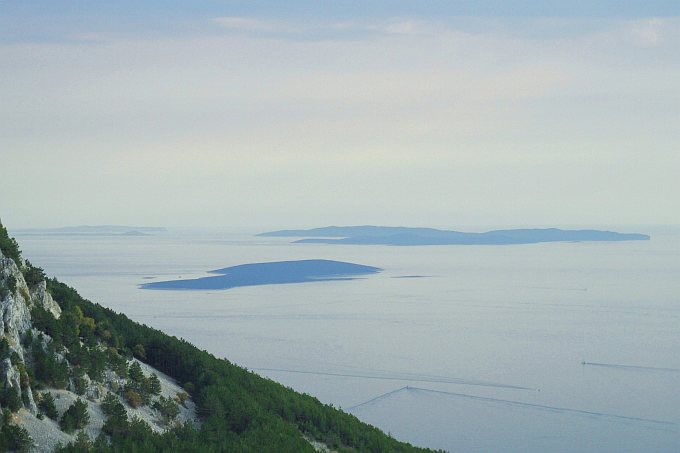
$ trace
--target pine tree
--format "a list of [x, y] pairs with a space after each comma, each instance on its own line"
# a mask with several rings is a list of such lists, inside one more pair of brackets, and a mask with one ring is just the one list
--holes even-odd
[[129, 429], [129, 423], [127, 413], [123, 405], [115, 394], [109, 393], [104, 399], [102, 406], [103, 412], [107, 415], [107, 419], [102, 429], [106, 433], [112, 436], [124, 435]]
[[11, 417], [9, 410], [4, 410], [0, 419], [0, 451], [17, 452], [23, 453], [29, 451], [32, 445], [32, 440], [27, 431], [23, 428], [10, 423]]
[[49, 392], [43, 392], [40, 396], [39, 407], [44, 414], [51, 419], [57, 420], [58, 414], [52, 394]]
[[135, 384], [142, 385], [145, 379], [145, 377], [143, 373], [140, 364], [137, 362], [135, 360], [129, 368], [129, 377]]
[[9, 387], [4, 390], [0, 396], [0, 406], [6, 407], [12, 412], [16, 412], [23, 407], [21, 396], [19, 389], [15, 387]]
[[162, 396], [152, 405], [153, 409], [157, 411], [161, 416], [166, 424], [170, 422], [176, 418], [179, 414], [179, 409], [177, 403], [170, 398], [166, 398]]
[[147, 380], [147, 387], [146, 385], [148, 392], [152, 395], [159, 395], [161, 392], [161, 385], [160, 380], [156, 374], [152, 373], [150, 377]]
[[66, 410], [61, 419], [60, 424], [63, 431], [68, 433], [84, 428], [89, 423], [90, 417], [87, 411], [87, 404], [79, 398]]

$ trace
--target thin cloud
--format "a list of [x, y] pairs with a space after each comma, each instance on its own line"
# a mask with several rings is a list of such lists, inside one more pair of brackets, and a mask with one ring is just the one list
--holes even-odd
[[347, 41], [385, 37], [409, 37], [413, 38], [482, 36], [488, 40], [498, 39], [503, 40], [514, 39], [541, 41], [583, 40], [598, 45], [632, 45], [638, 47], [658, 47], [678, 38], [679, 18], [660, 18], [656, 17], [628, 20], [580, 18], [542, 18], [502, 20], [495, 18], [456, 17], [445, 20], [414, 17], [395, 17], [379, 19], [366, 19], [299, 21], [242, 16], [224, 16], [210, 20], [229, 33], [236, 33], [254, 38], [260, 37], [287, 40]]
[[271, 20], [252, 17], [230, 17], [213, 17], [212, 22], [231, 32], [236, 32], [256, 37], [260, 36], [269, 37], [273, 35], [283, 38], [304, 39], [354, 39], [358, 37], [383, 35], [388, 36], [398, 35], [411, 36], [425, 36], [438, 34], [450, 30], [443, 24], [436, 21], [421, 20], [413, 18], [393, 18], [370, 21], [359, 20], [337, 21], [296, 22], [281, 20]]
[[280, 21], [274, 21], [250, 17], [240, 17], [228, 16], [226, 17], [217, 17], [212, 19], [213, 22], [228, 30], [234, 31], [254, 33], [283, 33], [288, 34], [303, 31], [300, 27], [295, 27], [288, 23]]
[[[0, 84], [3, 166], [31, 171], [8, 171], [0, 183], [0, 192], [22, 209], [7, 214], [15, 223], [36, 224], [44, 213], [46, 222], [73, 222], [83, 213], [43, 208], [71, 198], [94, 219], [143, 213], [151, 223], [188, 224], [213, 211], [215, 222], [320, 223], [331, 214], [356, 222], [369, 215], [387, 223], [415, 215], [443, 225], [462, 217], [496, 223], [532, 222], [547, 218], [564, 223], [576, 216], [593, 224], [612, 219], [677, 223], [679, 213], [666, 209], [678, 191], [677, 115], [680, 32], [677, 19], [607, 20], [492, 20], [403, 18], [303, 21], [242, 16], [220, 18], [181, 36], [116, 35], [104, 45], [62, 44], [0, 45], [0, 71], [8, 83]], [[31, 198], [25, 186], [38, 189], [44, 196]], [[55, 164], [79, 170], [54, 173]], [[102, 34], [77, 36], [95, 42]], [[81, 189], [97, 186], [96, 192]]]
[[658, 46], [662, 44], [668, 31], [670, 21], [666, 19], [654, 18], [639, 20], [631, 23], [630, 32], [631, 36], [636, 44], [647, 47]]

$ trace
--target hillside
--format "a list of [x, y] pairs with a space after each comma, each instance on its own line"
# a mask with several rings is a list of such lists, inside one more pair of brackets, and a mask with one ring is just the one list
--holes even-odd
[[18, 245], [0, 224], [0, 406], [0, 451], [119, 452], [139, 451], [232, 452], [312, 452], [327, 448], [340, 452], [420, 452], [430, 451], [399, 442], [353, 416], [212, 355], [182, 340], [130, 320], [125, 316], [84, 299], [73, 289], [55, 279], [45, 278], [43, 271], [22, 258]]

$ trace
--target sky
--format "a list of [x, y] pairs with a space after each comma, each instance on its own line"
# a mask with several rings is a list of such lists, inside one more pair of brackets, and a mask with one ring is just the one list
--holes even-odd
[[289, 228], [363, 224], [445, 227], [476, 226], [570, 226], [680, 224], [680, 15], [680, 2], [674, 1], [334, 1], [108, 1], [0, 1], [0, 219], [10, 228], [111, 224], [176, 227]]

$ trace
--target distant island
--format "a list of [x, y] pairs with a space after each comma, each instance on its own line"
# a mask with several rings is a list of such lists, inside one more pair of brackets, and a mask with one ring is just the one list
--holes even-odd
[[19, 235], [50, 235], [73, 236], [147, 236], [167, 231], [165, 227], [147, 227], [116, 225], [97, 225], [93, 226], [87, 225], [81, 225], [79, 226], [73, 226], [54, 228], [37, 228], [13, 230], [13, 233]]
[[276, 237], [298, 237], [305, 238], [293, 242], [299, 243], [362, 245], [394, 245], [405, 246], [428, 245], [495, 245], [528, 244], [548, 242], [622, 241], [649, 240], [650, 235], [635, 233], [623, 233], [595, 230], [564, 230], [555, 228], [539, 229], [518, 229], [496, 230], [480, 233], [421, 228], [371, 226], [332, 226], [303, 230], [282, 230], [262, 233], [257, 236]]
[[192, 279], [176, 280], [146, 283], [139, 286], [144, 289], [169, 290], [223, 290], [237, 287], [326, 281], [335, 280], [351, 280], [358, 276], [377, 273], [383, 269], [375, 267], [329, 260], [300, 260], [298, 261], [286, 261], [244, 264], [210, 271], [214, 276]]

